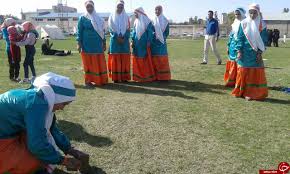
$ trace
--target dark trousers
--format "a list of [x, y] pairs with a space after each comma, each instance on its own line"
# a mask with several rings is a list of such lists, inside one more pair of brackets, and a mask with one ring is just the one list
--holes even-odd
[[30, 67], [32, 74], [32, 76], [36, 76], [36, 73], [34, 65], [34, 58], [36, 51], [35, 47], [33, 46], [35, 45], [27, 45], [26, 47], [25, 45], [26, 54], [25, 59], [23, 64], [24, 68], [24, 70], [25, 78], [29, 78], [29, 67]]
[[273, 42], [274, 46], [275, 47], [279, 47], [278, 40], [274, 40]]
[[20, 65], [20, 61], [16, 60], [18, 61], [13, 61], [12, 55], [10, 51], [11, 50], [7, 50], [8, 61], [9, 65], [9, 77], [12, 81], [12, 79], [17, 79], [19, 77]]

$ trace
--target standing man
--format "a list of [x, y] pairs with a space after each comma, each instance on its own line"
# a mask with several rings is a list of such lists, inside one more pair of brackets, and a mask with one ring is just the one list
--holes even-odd
[[217, 20], [213, 18], [213, 11], [209, 10], [211, 11], [208, 11], [208, 19], [206, 22], [206, 31], [204, 45], [204, 55], [203, 62], [200, 64], [204, 64], [204, 65], [208, 63], [208, 56], [209, 46], [210, 44], [211, 48], [215, 55], [217, 59], [217, 64], [220, 65], [221, 65], [222, 61], [216, 47], [216, 42], [218, 41], [219, 35], [219, 24]]

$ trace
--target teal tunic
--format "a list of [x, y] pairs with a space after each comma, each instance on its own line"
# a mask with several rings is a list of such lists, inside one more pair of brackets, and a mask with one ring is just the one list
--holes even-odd
[[237, 41], [234, 36], [234, 34], [232, 31], [229, 36], [228, 42], [227, 46], [228, 46], [229, 53], [228, 57], [230, 61], [236, 61], [237, 57], [237, 53], [236, 46]]
[[10, 51], [10, 44], [9, 35], [7, 29], [8, 28], [4, 28], [2, 29], [3, 37], [4, 41], [5, 39], [6, 45], [6, 52], [9, 51]]
[[[30, 89], [26, 90], [12, 90], [0, 95], [0, 139], [4, 139], [13, 138], [17, 136], [21, 133], [26, 131], [27, 139], [27, 145], [30, 152], [38, 159], [43, 162], [47, 164], [61, 164], [64, 158], [60, 152], [55, 149], [53, 145], [49, 143], [47, 135], [47, 131], [45, 127], [46, 117], [48, 110], [48, 104], [44, 97], [44, 95], [41, 90], [37, 91], [36, 89]], [[58, 129], [54, 118], [50, 131], [57, 145], [63, 152], [67, 152], [71, 147], [71, 145], [67, 137]]]
[[[244, 33], [241, 24], [238, 32], [238, 36], [236, 45], [236, 49], [237, 51], [240, 50], [242, 54], [242, 56], [237, 62], [240, 66], [245, 67], [262, 67], [265, 65], [258, 63], [257, 63], [256, 59], [257, 53], [251, 46]], [[262, 30], [260, 34], [262, 38], [265, 45], [266, 45], [268, 39], [267, 36], [267, 32], [266, 28]]]
[[119, 35], [115, 32], [113, 32], [110, 28], [110, 37], [111, 35], [110, 41], [110, 45], [109, 52], [112, 54], [130, 54], [130, 45], [129, 41], [130, 37], [130, 30], [127, 30], [124, 36], [121, 36], [124, 38], [124, 42], [123, 44], [119, 44], [117, 40], [118, 36]]
[[138, 58], [145, 58], [147, 55], [147, 46], [151, 44], [153, 36], [153, 27], [152, 23], [149, 23], [146, 30], [141, 37], [139, 41], [138, 39], [135, 28], [134, 29], [132, 35], [132, 39], [134, 47], [133, 50], [133, 55], [137, 57]]
[[95, 30], [92, 24], [90, 19], [89, 19], [84, 16], [79, 17], [78, 26], [77, 40], [82, 46], [82, 51], [85, 53], [98, 54], [102, 54], [104, 53], [103, 49], [103, 45], [106, 41], [106, 38], [102, 39], [99, 35]]
[[153, 56], [167, 56], [168, 54], [167, 49], [167, 45], [166, 40], [169, 34], [169, 25], [167, 25], [167, 26], [164, 32], [163, 31], [163, 35], [165, 42], [163, 45], [156, 37], [155, 30], [154, 26], [153, 29], [154, 35], [151, 46], [151, 51]]

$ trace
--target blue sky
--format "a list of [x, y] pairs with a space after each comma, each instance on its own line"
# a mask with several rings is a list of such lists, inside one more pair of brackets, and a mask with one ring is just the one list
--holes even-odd
[[[187, 20], [190, 17], [198, 16], [203, 18], [207, 15], [207, 11], [211, 9], [220, 13], [233, 11], [234, 8], [238, 7], [242, 7], [247, 8], [250, 3], [254, 2], [259, 3], [264, 14], [268, 15], [281, 13], [283, 8], [286, 7], [290, 8], [290, 0], [125, 0], [126, 4], [126, 10], [129, 11], [142, 5], [146, 12], [150, 16], [154, 16], [154, 7], [159, 4], [164, 6], [164, 13], [168, 18], [178, 22]], [[51, 8], [51, 6], [57, 3], [57, 0], [13, 0], [11, 5], [6, 1], [5, 6], [0, 5], [0, 14], [12, 13], [18, 16], [20, 15], [21, 7], [25, 11], [34, 11], [38, 8]], [[116, 0], [94, 0], [96, 6], [96, 10], [100, 12], [109, 12], [113, 10]], [[67, 3], [69, 5], [77, 8], [81, 12], [85, 11], [84, 4], [85, 0], [67, 0]], [[66, 0], [63, 0], [64, 3]]]

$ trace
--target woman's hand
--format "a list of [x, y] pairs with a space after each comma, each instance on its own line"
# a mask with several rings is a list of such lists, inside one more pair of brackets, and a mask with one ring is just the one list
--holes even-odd
[[241, 59], [242, 57], [242, 55], [241, 51], [238, 51], [237, 54], [237, 59]]
[[81, 44], [78, 44], [77, 47], [79, 53], [83, 52], [82, 51], [82, 48]]
[[69, 157], [65, 157], [65, 158], [62, 164], [66, 167], [68, 171], [78, 171], [81, 167], [81, 161], [80, 161], [77, 159]]
[[261, 63], [263, 59], [262, 58], [262, 53], [257, 53], [256, 63], [257, 61], [257, 63]]

